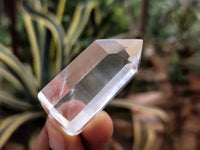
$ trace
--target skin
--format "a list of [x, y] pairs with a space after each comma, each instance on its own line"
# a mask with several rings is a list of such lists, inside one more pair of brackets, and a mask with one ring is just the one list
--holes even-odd
[[[110, 117], [106, 112], [102, 111], [102, 112], [92, 119], [91, 121], [82, 132], [82, 133], [76, 136], [72, 136], [68, 135], [61, 130], [53, 121], [52, 118], [48, 117], [46, 122], [44, 126], [36, 140], [34, 144], [33, 150], [52, 150], [50, 149], [57, 150], [101, 150], [105, 149], [106, 146], [113, 133], [113, 125], [112, 121]], [[75, 112], [84, 106], [76, 101], [75, 100], [75, 104], [69, 104], [63, 105], [61, 109], [66, 110], [68, 110], [68, 112]], [[69, 118], [75, 114], [72, 113], [68, 113], [66, 118], [71, 119]]]

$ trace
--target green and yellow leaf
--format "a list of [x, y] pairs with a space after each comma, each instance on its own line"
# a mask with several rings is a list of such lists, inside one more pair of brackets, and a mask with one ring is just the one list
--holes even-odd
[[[64, 46], [63, 42], [64, 36], [64, 30], [60, 23], [59, 22], [56, 16], [52, 14], [48, 13], [49, 14], [43, 14], [39, 12], [35, 11], [35, 10], [28, 6], [28, 5], [25, 1], [21, 3], [21, 7], [22, 13], [26, 14], [30, 16], [32, 20], [36, 21], [44, 26], [51, 31], [51, 32], [53, 36], [57, 46], [56, 55], [56, 60], [55, 69], [54, 69], [56, 73], [60, 72], [61, 68], [62, 68], [63, 58], [63, 52]], [[49, 56], [45, 56], [43, 57], [47, 57]]]
[[156, 136], [156, 134], [153, 128], [148, 125], [146, 125], [147, 137], [147, 139], [144, 146], [144, 150], [149, 150], [153, 149], [153, 145], [155, 144]]
[[132, 116], [133, 128], [133, 136], [134, 134], [133, 143], [134, 143], [133, 146], [133, 150], [140, 150], [142, 142], [142, 128], [140, 122], [136, 116], [135, 118], [133, 114]]
[[35, 97], [37, 96], [37, 90], [38, 84], [34, 76], [28, 71], [27, 71], [25, 67], [11, 51], [2, 45], [0, 43], [0, 60], [14, 72], [26, 88], [28, 88], [31, 94]]
[[28, 32], [28, 37], [30, 42], [32, 55], [33, 57], [34, 68], [35, 70], [38, 83], [40, 86], [41, 76], [41, 62], [40, 57], [39, 46], [37, 42], [37, 39], [35, 34], [35, 30], [34, 30], [31, 18], [26, 14], [24, 14], [24, 21], [26, 26], [27, 34]]
[[32, 105], [26, 102], [13, 97], [9, 92], [9, 94], [5, 92], [1, 91], [0, 92], [0, 102], [1, 106], [5, 106], [13, 109], [14, 110], [27, 110], [33, 107]]
[[12, 84], [17, 90], [22, 91], [24, 90], [24, 88], [22, 84], [20, 82], [16, 77], [17, 76], [14, 76], [10, 71], [9, 72], [7, 68], [1, 64], [0, 65], [0, 76], [2, 77]]
[[154, 115], [160, 119], [165, 123], [168, 123], [169, 122], [169, 118], [167, 114], [165, 112], [158, 108], [147, 106], [142, 105], [126, 101], [122, 99], [116, 99], [112, 101], [111, 102], [109, 105], [109, 106], [120, 107], [126, 108], [130, 110], [139, 110], [137, 111], [142, 112]]
[[19, 114], [11, 116], [10, 116], [6, 118], [0, 122], [0, 149], [2, 149], [2, 148], [7, 141], [10, 137], [15, 131], [19, 127], [24, 123], [30, 120], [38, 118], [42, 116], [44, 114], [41, 112], [27, 112], [25, 113]]
[[78, 4], [74, 13], [73, 19], [71, 23], [69, 28], [65, 37], [65, 54], [66, 56], [70, 56], [71, 51], [72, 47], [76, 42], [79, 37], [87, 24], [90, 17], [92, 11], [96, 6], [94, 2], [91, 1], [86, 4]]

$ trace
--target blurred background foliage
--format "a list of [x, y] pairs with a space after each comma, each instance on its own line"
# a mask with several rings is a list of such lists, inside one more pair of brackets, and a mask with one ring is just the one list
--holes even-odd
[[10, 149], [31, 149], [34, 140], [39, 132], [45, 121], [45, 115], [37, 99], [37, 92], [45, 85], [85, 48], [96, 39], [101, 38], [140, 38], [144, 39], [144, 43], [143, 56], [141, 62], [140, 70], [137, 76], [109, 105], [106, 109], [110, 114], [113, 120], [115, 129], [114, 134], [107, 148], [119, 150], [127, 149], [142, 150], [160, 149], [165, 150], [171, 149], [178, 150], [197, 150], [200, 146], [198, 141], [200, 136], [200, 110], [200, 62], [199, 58], [200, 54], [200, 2], [197, 0], [170, 0], [166, 1], [148, 0], [103, 0], [99, 1], [95, 0], [76, 0], [72, 1], [60, 0], [26, 0], [22, 1], [8, 0], [1, 0], [0, 5], [0, 123], [0, 148], [5, 150]]

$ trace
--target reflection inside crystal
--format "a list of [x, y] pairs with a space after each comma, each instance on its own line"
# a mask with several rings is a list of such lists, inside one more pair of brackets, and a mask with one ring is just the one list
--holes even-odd
[[[63, 97], [55, 106], [55, 108], [57, 108], [65, 102], [71, 100], [75, 99], [80, 100], [86, 104], [101, 90], [114, 75], [122, 69], [124, 65], [128, 63], [127, 59], [122, 56], [124, 55], [115, 54], [111, 54], [107, 56], [89, 72], [86, 76], [81, 79], [79, 83], [74, 86], [68, 93], [68, 94]], [[126, 53], [124, 50], [123, 52], [126, 54]], [[65, 84], [66, 82], [62, 83]]]

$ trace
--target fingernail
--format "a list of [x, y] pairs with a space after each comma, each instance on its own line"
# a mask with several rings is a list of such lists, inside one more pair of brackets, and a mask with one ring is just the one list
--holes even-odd
[[56, 150], [65, 150], [65, 145], [64, 138], [60, 132], [54, 124], [49, 121], [47, 121], [47, 130], [49, 138], [49, 142], [51, 149]]

